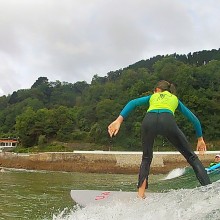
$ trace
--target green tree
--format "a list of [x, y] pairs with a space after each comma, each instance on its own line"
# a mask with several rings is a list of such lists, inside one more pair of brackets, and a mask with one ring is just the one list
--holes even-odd
[[[219, 103], [220, 99], [220, 49], [216, 50], [200, 51], [183, 55], [174, 54], [165, 56], [157, 56], [146, 60], [142, 60], [125, 68], [110, 72], [105, 76], [101, 77], [96, 74], [93, 78], [91, 84], [87, 84], [85, 81], [73, 83], [56, 81], [50, 83], [46, 77], [39, 77], [30, 89], [25, 89], [14, 91], [11, 95], [0, 97], [0, 135], [5, 136], [10, 135], [19, 136], [24, 146], [32, 146], [41, 142], [41, 138], [48, 142], [55, 140], [66, 141], [87, 141], [94, 142], [98, 144], [109, 144], [109, 139], [107, 131], [108, 124], [117, 117], [125, 104], [132, 99], [147, 95], [152, 94], [155, 85], [159, 80], [164, 79], [170, 81], [176, 85], [178, 98], [197, 115], [201, 122], [206, 140], [218, 140], [220, 127], [219, 119], [220, 111]], [[115, 146], [131, 150], [141, 149], [140, 133], [140, 126], [148, 106], [138, 107], [126, 120], [123, 124], [119, 134], [113, 140]], [[194, 129], [191, 124], [177, 111], [176, 116], [178, 124], [192, 141], [195, 138]]]
[[31, 132], [34, 126], [35, 122], [36, 113], [34, 112], [32, 108], [27, 108], [25, 112], [24, 112], [18, 116], [17, 115], [16, 121], [15, 128], [18, 135], [21, 141], [22, 146], [27, 147], [32, 146], [36, 143], [37, 137], [36, 135]]

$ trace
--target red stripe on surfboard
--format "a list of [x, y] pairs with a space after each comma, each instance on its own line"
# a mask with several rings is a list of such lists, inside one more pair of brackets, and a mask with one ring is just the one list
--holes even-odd
[[101, 194], [96, 196], [95, 199], [96, 200], [102, 200], [108, 198], [110, 194], [110, 192], [102, 192]]

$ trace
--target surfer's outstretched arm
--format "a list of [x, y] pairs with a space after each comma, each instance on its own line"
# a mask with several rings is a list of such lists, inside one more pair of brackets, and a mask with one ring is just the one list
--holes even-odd
[[150, 97], [151, 96], [145, 96], [140, 98], [134, 99], [127, 103], [126, 105], [120, 113], [120, 114], [116, 120], [111, 123], [108, 127], [108, 132], [110, 136], [111, 137], [117, 135], [118, 132], [120, 128], [120, 126], [123, 121], [136, 107], [146, 105], [148, 104]]

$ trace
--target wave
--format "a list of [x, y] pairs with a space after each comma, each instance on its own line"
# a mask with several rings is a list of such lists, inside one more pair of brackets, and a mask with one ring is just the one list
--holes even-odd
[[176, 178], [183, 175], [186, 171], [186, 168], [177, 168], [173, 170], [168, 173], [168, 174], [164, 179], [164, 180]]
[[155, 194], [144, 200], [140, 200], [135, 198], [126, 202], [121, 202], [116, 200], [104, 205], [92, 205], [82, 208], [77, 205], [74, 206], [72, 210], [64, 210], [57, 216], [53, 215], [53, 220], [111, 220], [159, 220], [192, 220], [218, 220], [220, 215], [219, 201], [220, 195], [220, 180], [207, 186], [203, 186], [190, 189], [185, 189], [171, 190], [165, 193]]

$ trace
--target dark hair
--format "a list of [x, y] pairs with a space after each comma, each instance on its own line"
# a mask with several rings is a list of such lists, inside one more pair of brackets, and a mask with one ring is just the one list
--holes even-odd
[[155, 89], [158, 88], [162, 90], [163, 91], [168, 91], [173, 94], [176, 94], [176, 89], [174, 85], [174, 84], [167, 82], [169, 81], [162, 80], [160, 81], [159, 81], [155, 87]]

